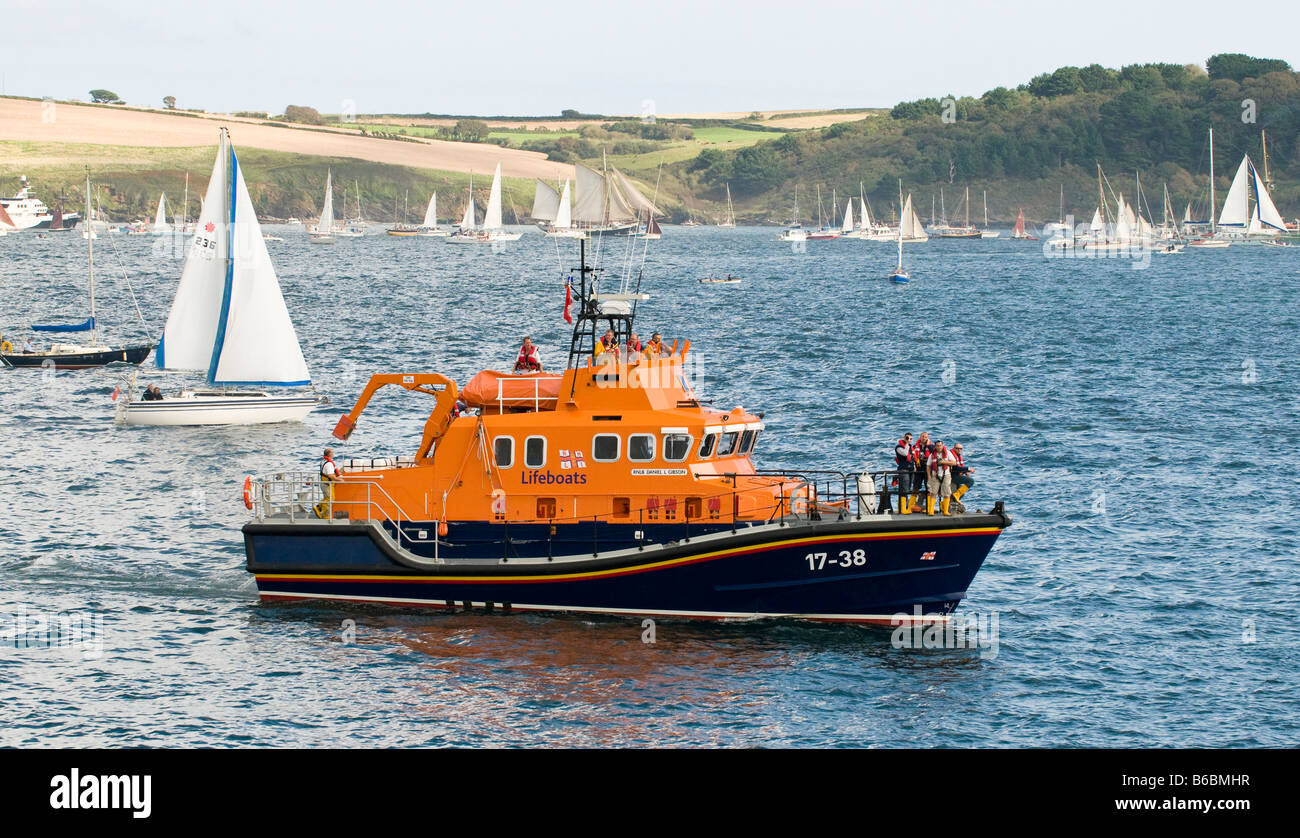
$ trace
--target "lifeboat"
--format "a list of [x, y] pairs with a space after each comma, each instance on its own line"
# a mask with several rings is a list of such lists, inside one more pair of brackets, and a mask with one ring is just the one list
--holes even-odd
[[339, 460], [336, 477], [289, 470], [248, 480], [243, 495], [254, 516], [243, 528], [248, 567], [264, 601], [327, 600], [505, 612], [563, 612], [712, 619], [783, 618], [881, 624], [948, 619], [1010, 519], [999, 501], [990, 511], [945, 515], [898, 514], [890, 500], [891, 474], [762, 470], [756, 463], [765, 427], [763, 415], [742, 407], [718, 408], [698, 398], [688, 377], [691, 343], [677, 340], [653, 354], [595, 354], [599, 338], [610, 328], [624, 347], [643, 293], [601, 293], [599, 270], [586, 266], [584, 255], [574, 290], [577, 309], [567, 365], [561, 374], [478, 373], [462, 391], [451, 377], [429, 371], [374, 374], [333, 433], [345, 446], [363, 432], [365, 407], [380, 388], [397, 387], [422, 402], [423, 432], [416, 451]]

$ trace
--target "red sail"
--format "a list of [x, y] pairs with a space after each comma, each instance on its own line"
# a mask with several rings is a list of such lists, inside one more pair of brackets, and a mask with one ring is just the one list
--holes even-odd
[[1017, 220], [1013, 229], [1013, 235], [1022, 236], [1025, 234], [1025, 220], [1023, 212], [1021, 208]]
[[0, 223], [9, 227], [16, 228], [16, 226], [7, 212], [3, 204], [0, 204]]

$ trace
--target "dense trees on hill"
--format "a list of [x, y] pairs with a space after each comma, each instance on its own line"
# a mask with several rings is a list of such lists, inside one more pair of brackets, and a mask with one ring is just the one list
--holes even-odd
[[1259, 158], [1260, 129], [1268, 130], [1270, 164], [1274, 174], [1300, 173], [1300, 77], [1283, 61], [1237, 55], [1215, 55], [1204, 69], [1193, 65], [1161, 64], [1130, 65], [1117, 70], [1096, 65], [1062, 68], [1037, 76], [1015, 90], [998, 87], [978, 97], [929, 98], [897, 104], [886, 118], [836, 125], [824, 130], [794, 134], [734, 152], [706, 151], [683, 166], [705, 192], [730, 182], [733, 195], [757, 199], [774, 190], [792, 191], [794, 183], [865, 183], [870, 197], [886, 200], [897, 195], [899, 176], [910, 188], [925, 189], [941, 184], [998, 183], [1013, 179], [1064, 181], [1066, 169], [1079, 178], [1094, 176], [1097, 163], [1116, 176], [1140, 170], [1153, 178], [1176, 179], [1191, 189], [1193, 175], [1204, 179], [1208, 166], [1206, 130], [1213, 126], [1220, 175], [1248, 151]]

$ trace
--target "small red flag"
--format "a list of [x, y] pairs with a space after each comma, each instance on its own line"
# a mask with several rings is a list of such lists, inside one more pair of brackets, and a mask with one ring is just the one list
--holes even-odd
[[573, 321], [570, 313], [571, 299], [571, 284], [566, 282], [566, 291], [563, 315], [566, 322], [571, 324]]
[[116, 387], [111, 396], [111, 400], [116, 401], [120, 392], [120, 387]]

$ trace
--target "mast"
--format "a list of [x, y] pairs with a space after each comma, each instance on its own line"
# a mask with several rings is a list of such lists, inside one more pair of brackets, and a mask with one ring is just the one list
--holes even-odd
[[1209, 130], [1209, 146], [1210, 158], [1209, 162], [1210, 176], [1210, 186], [1211, 208], [1210, 216], [1211, 230], [1212, 237], [1216, 233], [1215, 206], [1214, 169], [1213, 134], [1212, 126]]
[[1261, 129], [1261, 136], [1262, 153], [1264, 172], [1264, 178], [1265, 186], [1271, 190], [1275, 187], [1269, 175], [1269, 162], [1266, 143], [1266, 130]]
[[181, 232], [184, 233], [187, 228], [188, 204], [188, 194], [189, 174], [187, 171], [184, 192], [184, 199], [182, 213]]
[[[97, 345], [97, 322], [95, 318], [95, 290], [94, 279], [93, 246], [94, 231], [88, 220], [85, 233], [88, 244], [89, 274], [90, 308], [92, 326], [91, 335], [91, 345]], [[90, 187], [89, 170], [87, 166], [86, 171], [86, 219], [90, 218]]]
[[968, 229], [970, 227], [969, 216], [969, 188], [967, 185], [965, 192], [965, 225]]
[[983, 193], [984, 215], [984, 228], [987, 229], [988, 227], [987, 199], [987, 190], [984, 190]]
[[1058, 220], [1062, 225], [1064, 222], [1064, 214], [1063, 210], [1064, 200], [1064, 187], [1062, 182], [1060, 189], [1060, 194], [1059, 213]]

